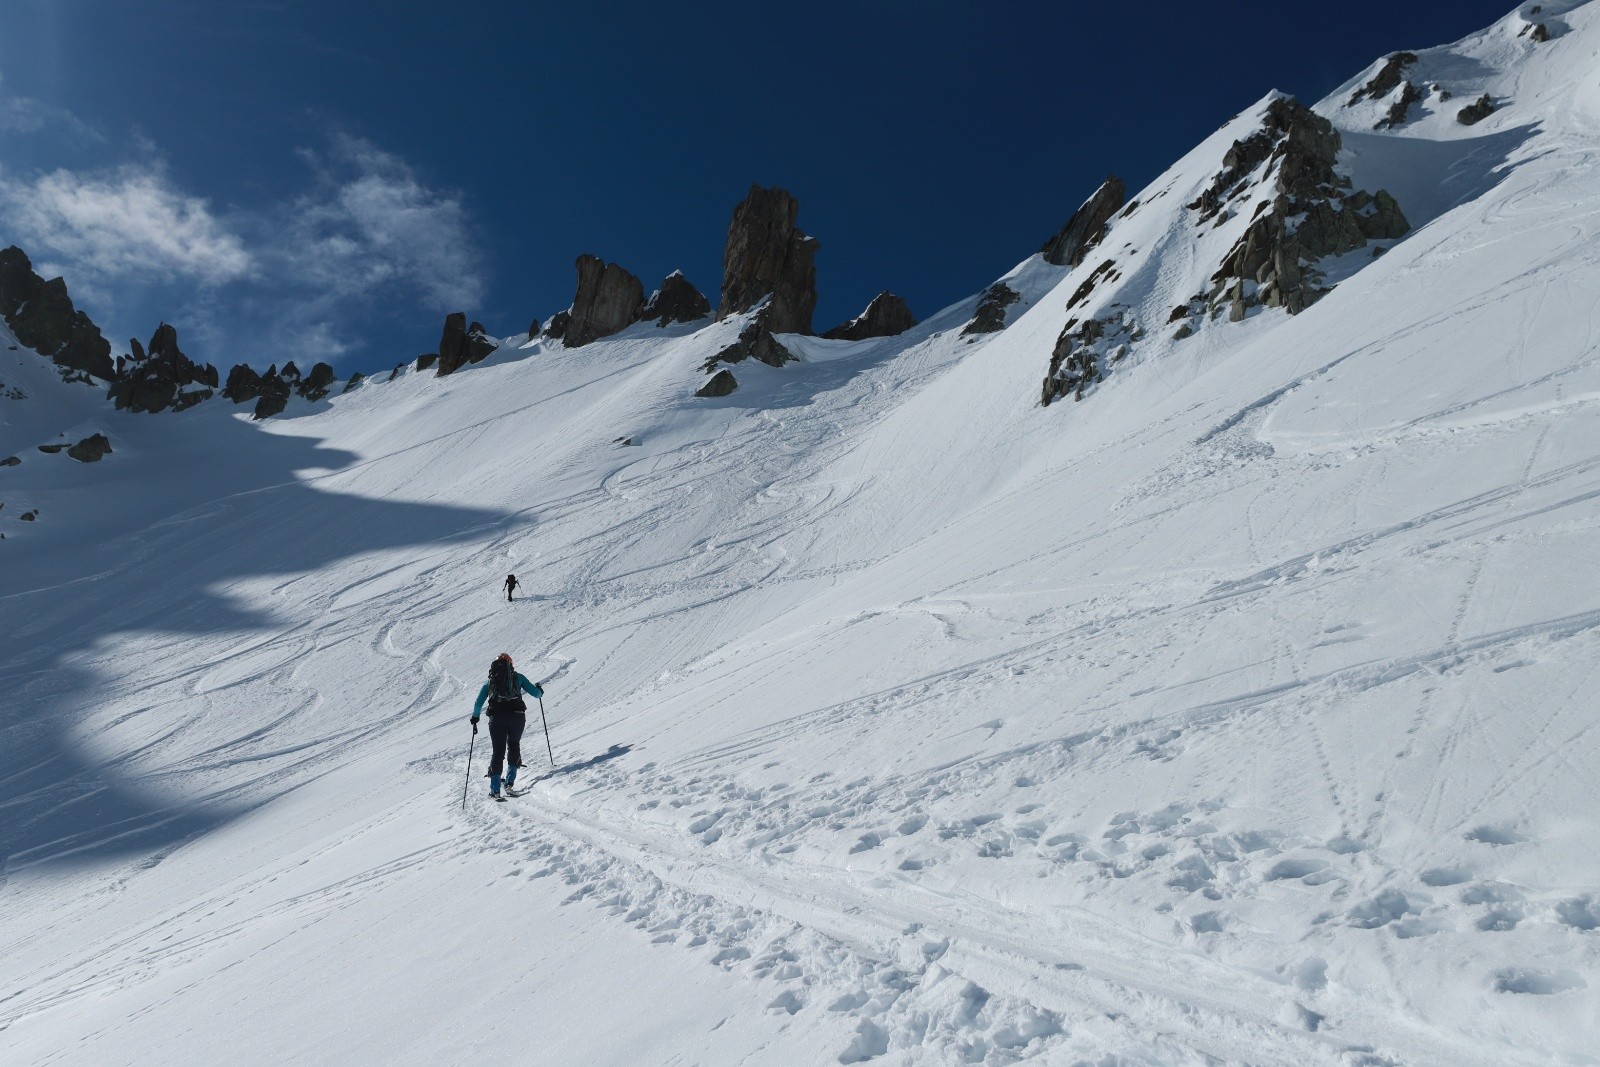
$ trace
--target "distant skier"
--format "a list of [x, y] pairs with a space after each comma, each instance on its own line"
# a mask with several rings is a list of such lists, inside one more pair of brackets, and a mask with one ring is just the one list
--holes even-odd
[[508, 574], [505, 580], [504, 585], [508, 602], [514, 601], [514, 591], [518, 586], [518, 580], [514, 574]]
[[520, 759], [520, 740], [526, 724], [526, 705], [521, 696], [523, 692], [538, 699], [543, 697], [543, 689], [514, 670], [512, 658], [509, 653], [501, 653], [490, 665], [488, 676], [477, 697], [471, 718], [474, 734], [486, 700], [488, 704], [489, 728], [493, 751], [489, 772], [491, 799], [502, 800], [502, 768], [506, 770], [504, 785], [507, 792], [513, 787], [517, 772], [523, 765]]

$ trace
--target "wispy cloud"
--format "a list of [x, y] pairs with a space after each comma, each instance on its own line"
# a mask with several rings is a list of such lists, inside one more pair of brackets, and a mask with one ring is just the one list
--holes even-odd
[[288, 204], [272, 250], [284, 275], [309, 283], [319, 290], [345, 298], [389, 292], [413, 294], [439, 305], [472, 306], [481, 300], [485, 284], [481, 258], [469, 231], [467, 215], [458, 197], [426, 186], [403, 160], [366, 140], [340, 134], [328, 150], [301, 152], [316, 173], [316, 188]]
[[251, 275], [254, 261], [243, 240], [214, 215], [208, 202], [179, 190], [159, 167], [131, 164], [101, 175], [58, 170], [29, 179], [18, 179], [0, 171], [0, 205], [19, 238], [68, 262], [80, 275], [99, 283], [135, 274], [141, 281], [186, 280], [208, 285], [221, 285]]
[[78, 141], [103, 142], [105, 137], [70, 110], [29, 97], [12, 94], [5, 87], [0, 75], [0, 135], [31, 134], [47, 133]]

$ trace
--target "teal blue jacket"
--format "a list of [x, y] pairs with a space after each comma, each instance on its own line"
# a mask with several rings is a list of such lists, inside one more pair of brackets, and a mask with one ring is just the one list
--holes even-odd
[[[524, 692], [536, 698], [542, 698], [543, 690], [539, 685], [530, 682], [525, 676], [514, 672], [514, 677], [519, 688]], [[481, 688], [475, 702], [472, 718], [475, 722], [479, 717], [483, 706], [490, 692], [490, 684], [486, 681]]]

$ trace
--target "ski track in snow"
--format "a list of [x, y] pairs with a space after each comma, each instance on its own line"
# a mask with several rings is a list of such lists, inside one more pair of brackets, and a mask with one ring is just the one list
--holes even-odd
[[[1048, 354], [1084, 274], [1030, 260], [1007, 277], [1025, 296], [1002, 334], [960, 338], [971, 300], [890, 341], [776, 370], [742, 363], [732, 398], [692, 402], [685, 384], [740, 323], [661, 332], [642, 325], [573, 353], [534, 346], [441, 379], [411, 373], [245, 433], [214, 404], [166, 420], [116, 415], [62, 392], [55, 419], [113, 433], [116, 486], [25, 447], [61, 431], [37, 412], [0, 424], [27, 460], [0, 474], [4, 510], [39, 505], [44, 520], [0, 545], [28, 565], [0, 573], [0, 685], [11, 703], [0, 732], [0, 1039], [27, 1062], [270, 1059], [341, 1054], [435, 1063], [486, 1052], [454, 1040], [485, 1010], [550, 1051], [576, 1041], [594, 1063], [1504, 1064], [1599, 1063], [1600, 879], [1594, 806], [1600, 751], [1592, 699], [1600, 663], [1600, 365], [1599, 200], [1588, 177], [1600, 106], [1581, 47], [1600, 39], [1600, 4], [1553, 4], [1556, 39], [1532, 54], [1516, 16], [1418, 64], [1465, 102], [1492, 88], [1503, 109], [1469, 132], [1430, 97], [1404, 136], [1375, 135], [1347, 86], [1319, 107], [1344, 125], [1355, 174], [1448, 159], [1424, 225], [1300, 317], [1262, 312], [1142, 349], [1079, 404], [1033, 407]], [[1234, 231], [1197, 234], [1183, 208], [1254, 119], [1246, 112], [1161, 178], [1106, 238], [1129, 277], [1084, 305], [1166, 311], [1207, 274]], [[505, 648], [543, 684], [558, 767], [548, 769], [538, 717], [524, 736], [527, 792], [502, 806], [483, 802], [486, 735], [465, 770], [466, 718], [487, 658]], [[570, 986], [617, 998], [610, 1021], [530, 1011]], [[171, 464], [198, 435], [237, 463], [218, 476]], [[33, 400], [61, 386], [21, 359], [0, 372]], [[255, 1002], [302, 1021], [263, 1039]], [[507, 570], [523, 579], [515, 604], [496, 590]]]

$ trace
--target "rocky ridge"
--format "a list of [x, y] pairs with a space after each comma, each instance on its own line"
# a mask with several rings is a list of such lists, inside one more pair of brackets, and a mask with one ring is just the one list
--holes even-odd
[[[1191, 336], [1202, 321], [1226, 314], [1230, 322], [1242, 322], [1256, 307], [1279, 308], [1298, 315], [1331, 290], [1318, 262], [1360, 250], [1373, 241], [1397, 240], [1411, 229], [1396, 199], [1386, 191], [1359, 191], [1336, 169], [1342, 138], [1331, 122], [1291, 97], [1277, 96], [1267, 103], [1259, 129], [1231, 144], [1217, 173], [1188, 208], [1197, 228], [1215, 228], [1249, 211], [1251, 220], [1209, 279], [1209, 288], [1172, 310], [1167, 323], [1180, 323], [1174, 340]], [[1105, 318], [1070, 317], [1057, 338], [1040, 393], [1044, 406], [1068, 395], [1078, 400], [1146, 334], [1143, 327], [1123, 311]], [[1401, 89], [1404, 70], [1417, 60], [1409, 53], [1396, 53], [1349, 101], [1355, 103]], [[1068, 311], [1085, 302], [1098, 286], [1119, 280], [1120, 268], [1108, 258], [1084, 279], [1067, 303]]]
[[73, 306], [64, 279], [58, 277], [47, 281], [34, 272], [31, 261], [19, 247], [11, 246], [0, 251], [0, 316], [22, 344], [44, 355], [65, 370], [84, 373], [107, 381], [115, 376], [115, 367], [111, 358], [111, 346], [88, 316]]
[[1121, 179], [1112, 174], [1069, 219], [1059, 232], [1039, 250], [1045, 261], [1057, 266], [1075, 267], [1082, 263], [1087, 254], [1102, 240], [1113, 217], [1124, 207], [1127, 189]]

